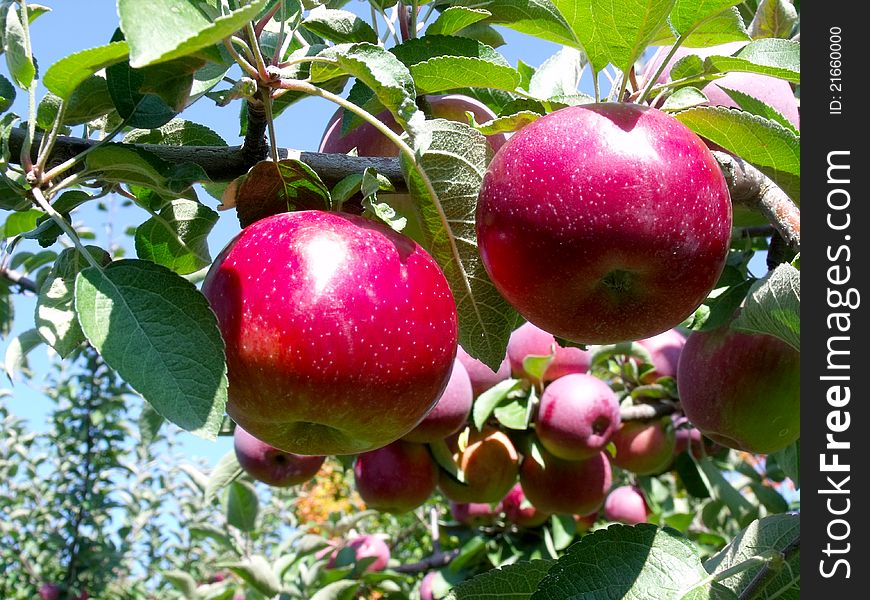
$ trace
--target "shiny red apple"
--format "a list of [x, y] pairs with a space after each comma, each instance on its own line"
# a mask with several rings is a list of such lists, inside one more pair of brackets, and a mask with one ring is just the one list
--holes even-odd
[[447, 386], [434, 407], [418, 425], [403, 437], [404, 440], [424, 444], [441, 440], [459, 431], [467, 422], [474, 398], [470, 379], [461, 361], [457, 358], [454, 362], [453, 368]]
[[246, 227], [217, 257], [202, 287], [216, 315], [226, 347], [229, 387], [228, 413], [240, 426], [259, 439], [284, 451], [310, 455], [353, 454], [384, 446], [412, 430], [433, 407], [449, 379], [457, 347], [457, 320], [455, 304], [448, 284], [436, 261], [416, 243], [382, 224], [358, 216], [318, 211], [305, 211], [269, 216]]
[[637, 487], [627, 485], [618, 487], [611, 491], [604, 503], [604, 515], [607, 520], [620, 522], [632, 525], [647, 522], [651, 512], [641, 491]]
[[717, 162], [701, 139], [673, 117], [647, 106], [618, 103], [595, 103], [560, 109], [535, 121], [511, 137], [489, 164], [479, 196], [476, 217], [477, 239], [483, 263], [497, 289], [528, 321], [559, 337], [584, 343], [604, 344], [647, 338], [678, 325], [707, 297], [723, 269], [731, 235], [731, 204], [727, 186]]
[[524, 360], [529, 356], [552, 356], [552, 360], [547, 366], [541, 378], [543, 382], [551, 381], [572, 373], [586, 373], [590, 367], [591, 352], [574, 347], [563, 347], [558, 343], [553, 335], [528, 322], [522, 325], [512, 332], [508, 342], [507, 351], [512, 373], [516, 377], [537, 381], [538, 378], [528, 373], [524, 366]]
[[612, 478], [610, 462], [605, 453], [601, 452], [588, 459], [580, 461], [568, 461], [558, 458], [541, 448], [543, 466], [531, 456], [526, 456], [522, 462], [520, 470], [520, 482], [525, 496], [537, 509], [551, 513], [587, 515], [596, 512], [601, 506], [611, 486]]
[[381, 448], [359, 454], [354, 462], [354, 476], [356, 489], [368, 508], [396, 514], [407, 512], [423, 504], [435, 490], [438, 480], [438, 469], [426, 445], [398, 440]]
[[313, 478], [317, 473], [325, 460], [324, 456], [299, 455], [282, 451], [256, 438], [241, 427], [237, 425], [234, 434], [234, 450], [239, 464], [246, 473], [254, 479], [275, 487], [286, 487], [300, 484]]

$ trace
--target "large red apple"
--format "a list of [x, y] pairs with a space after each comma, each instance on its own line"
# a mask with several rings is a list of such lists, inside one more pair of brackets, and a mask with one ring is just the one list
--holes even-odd
[[651, 512], [641, 491], [635, 487], [626, 485], [618, 487], [611, 491], [604, 503], [604, 517], [610, 521], [617, 521], [631, 525], [646, 522]]
[[381, 448], [359, 454], [355, 460], [354, 469], [355, 486], [366, 506], [380, 511], [398, 514], [412, 510], [423, 504], [435, 490], [438, 480], [438, 469], [426, 445], [398, 440]]
[[706, 436], [724, 446], [753, 453], [767, 454], [785, 448], [800, 437], [800, 353], [776, 337], [765, 335], [752, 335], [735, 331], [726, 325], [710, 331], [692, 333], [687, 340], [678, 366], [677, 383], [682, 408], [687, 418]]
[[454, 362], [453, 369], [446, 387], [435, 406], [417, 426], [402, 438], [408, 441], [420, 443], [429, 443], [444, 439], [460, 430], [467, 421], [473, 402], [473, 393], [470, 379], [461, 361], [457, 358]]
[[300, 484], [313, 478], [317, 473], [325, 460], [324, 456], [299, 455], [282, 451], [256, 438], [237, 425], [234, 434], [234, 450], [238, 461], [243, 470], [254, 479], [275, 487], [287, 487]]
[[618, 398], [605, 382], [589, 374], [571, 374], [560, 378], [548, 385], [542, 394], [535, 424], [535, 429], [538, 439], [551, 454], [566, 460], [581, 460], [589, 458], [603, 450], [621, 424]]
[[550, 518], [550, 514], [537, 508], [526, 498], [521, 485], [518, 482], [508, 493], [502, 501], [502, 506], [507, 520], [522, 528], [531, 528], [539, 526], [546, 522]]
[[461, 482], [442, 472], [439, 479], [439, 487], [446, 497], [454, 502], [471, 503], [495, 503], [500, 501], [511, 488], [517, 480], [519, 457], [513, 444], [507, 434], [492, 428], [486, 428], [482, 431], [470, 433], [466, 447], [462, 450], [458, 449], [453, 458], [458, 468], [462, 470], [465, 481]]
[[[340, 108], [334, 114], [328, 124], [319, 148], [319, 152], [347, 154], [355, 148], [359, 156], [398, 156], [399, 148], [369, 123], [362, 123], [342, 137], [341, 127], [344, 110]], [[467, 123], [466, 112], [471, 112], [479, 124], [497, 118], [492, 110], [478, 100], [458, 93], [440, 96], [426, 96], [426, 100], [431, 108], [432, 117]], [[383, 111], [376, 117], [396, 133], [401, 133], [402, 129], [389, 111]], [[495, 152], [503, 145], [507, 138], [505, 134], [495, 134], [487, 137], [491, 148]]]
[[496, 372], [482, 362], [472, 357], [459, 345], [457, 353], [457, 357], [465, 368], [470, 380], [474, 397], [478, 396], [498, 383], [509, 378], [511, 374], [510, 363], [506, 355]]
[[591, 352], [574, 347], [563, 347], [558, 343], [553, 335], [528, 322], [522, 325], [512, 332], [507, 347], [507, 353], [513, 375], [518, 378], [524, 378], [534, 381], [538, 379], [527, 372], [524, 366], [524, 360], [529, 356], [552, 356], [552, 360], [547, 366], [541, 378], [542, 382], [548, 382], [573, 373], [586, 373], [590, 367]]
[[313, 455], [353, 454], [384, 446], [412, 430], [433, 407], [449, 379], [457, 347], [457, 321], [455, 303], [445, 277], [432, 257], [413, 241], [382, 224], [358, 216], [318, 211], [305, 211], [271, 216], [247, 226], [217, 257], [202, 287], [215, 312], [226, 347], [229, 387], [228, 413], [245, 430], [267, 443], [288, 452]]
[[611, 439], [616, 451], [612, 459], [613, 464], [623, 469], [639, 475], [649, 475], [658, 473], [666, 469], [670, 464], [673, 458], [676, 440], [671, 417], [666, 417], [662, 419], [648, 422], [638, 421], [623, 422]]
[[588, 459], [580, 461], [568, 461], [557, 458], [541, 447], [543, 466], [532, 457], [527, 455], [522, 462], [520, 472], [520, 482], [526, 497], [537, 509], [551, 513], [588, 515], [598, 510], [602, 504], [611, 485], [612, 479], [610, 462], [605, 453], [599, 453]]
[[647, 106], [617, 103], [595, 103], [561, 109], [541, 118], [514, 134], [494, 157], [484, 178], [476, 213], [477, 238], [483, 263], [497, 289], [528, 321], [557, 336], [583, 343], [604, 344], [650, 337], [676, 326], [694, 311], [715, 285], [724, 265], [731, 235], [731, 205], [727, 187], [719, 166], [702, 140], [673, 117]]

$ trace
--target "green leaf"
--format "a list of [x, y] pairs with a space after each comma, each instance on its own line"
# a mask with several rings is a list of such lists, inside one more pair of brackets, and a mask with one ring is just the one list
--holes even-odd
[[327, 40], [337, 43], [367, 42], [373, 44], [378, 44], [379, 39], [373, 28], [365, 21], [353, 13], [343, 10], [333, 10], [320, 6], [310, 12], [308, 17], [301, 23], [303, 27]]
[[227, 147], [226, 143], [221, 136], [207, 126], [183, 119], [175, 119], [156, 129], [135, 129], [127, 133], [124, 139], [125, 143], [148, 144], [156, 144], [172, 146], [208, 146]]
[[483, 136], [464, 123], [435, 119], [424, 122], [422, 140], [432, 140], [426, 145], [417, 147], [419, 158], [416, 168], [404, 154], [400, 159], [410, 191], [420, 207], [426, 248], [440, 265], [451, 287], [456, 302], [459, 321], [459, 341], [469, 354], [496, 370], [503, 359], [508, 339], [519, 318], [490, 281], [482, 263], [477, 247], [474, 217], [477, 199], [490, 152]]
[[76, 280], [75, 306], [82, 329], [90, 342], [129, 385], [155, 407], [159, 413], [182, 428], [208, 439], [215, 439], [221, 426], [227, 398], [226, 368], [223, 343], [214, 313], [194, 285], [166, 268], [146, 261], [126, 259], [114, 262], [101, 271], [91, 266], [81, 272]]
[[81, 51], [67, 56], [52, 65], [44, 74], [43, 83], [46, 88], [64, 100], [69, 99], [79, 85], [102, 69], [125, 60], [129, 54], [129, 47], [126, 41], [115, 41], [103, 46]]
[[252, 0], [240, 8], [225, 15], [207, 14], [201, 3], [194, 3], [187, 0], [153, 0], [144, 3], [139, 0], [118, 0], [118, 12], [121, 28], [129, 42], [131, 66], [137, 68], [185, 56], [218, 43], [230, 36], [256, 18], [267, 4], [267, 0]]
[[768, 456], [768, 460], [773, 460], [785, 473], [794, 483], [796, 488], [800, 488], [800, 440], [797, 440], [795, 443]]
[[499, 133], [512, 132], [516, 131], [540, 118], [543, 114], [527, 110], [524, 110], [510, 115], [497, 117], [497, 118], [475, 126], [476, 130], [487, 136]]
[[[45, 342], [57, 351], [62, 358], [67, 356], [85, 340], [85, 336], [80, 327], [74, 306], [74, 297], [75, 279], [81, 270], [88, 267], [89, 263], [82, 254], [73, 248], [67, 248], [61, 252], [40, 290], [35, 309], [35, 324], [40, 335]], [[111, 256], [101, 248], [94, 246], [85, 246], [89, 253], [100, 264], [105, 265], [111, 262]]]
[[679, 111], [706, 103], [708, 99], [701, 90], [691, 86], [687, 86], [679, 89], [669, 96], [662, 105], [661, 110], [668, 112]]
[[447, 596], [447, 600], [488, 600], [494, 598], [501, 600], [527, 600], [536, 589], [539, 583], [556, 562], [552, 560], [534, 560], [532, 561], [522, 561], [487, 571], [464, 582], [455, 587]]
[[160, 429], [166, 420], [148, 403], [143, 403], [141, 412], [137, 421], [140, 434], [140, 441], [147, 446], [154, 442]]
[[0, 113], [4, 112], [12, 106], [16, 96], [16, 90], [10, 81], [0, 73]]
[[193, 273], [211, 264], [212, 260], [209, 253], [207, 237], [219, 218], [215, 211], [198, 202], [184, 199], [176, 199], [169, 203], [156, 215], [146, 221], [136, 229], [135, 246], [138, 257], [164, 266], [182, 275]]
[[193, 598], [197, 597], [197, 582], [191, 575], [183, 571], [177, 570], [170, 570], [163, 573], [163, 577], [176, 589], [181, 592], [184, 598]]
[[749, 27], [749, 31], [753, 39], [770, 38], [790, 38], [793, 31], [799, 20], [798, 13], [792, 0], [760, 0], [754, 17]]
[[466, 27], [489, 17], [493, 14], [483, 9], [477, 9], [460, 6], [451, 6], [442, 12], [435, 21], [430, 24], [426, 30], [426, 36], [437, 35], [452, 35]]
[[670, 14], [669, 22], [678, 34], [684, 34], [740, 3], [740, 0], [676, 0]]
[[5, 53], [8, 71], [15, 83], [24, 90], [28, 90], [36, 75], [36, 69], [32, 55], [28, 52], [25, 41], [26, 37], [25, 28], [21, 21], [19, 13], [14, 6], [10, 6], [5, 12], [5, 17], [3, 41], [3, 49]]
[[35, 348], [44, 342], [36, 329], [30, 329], [23, 332], [10, 340], [7, 346], [4, 362], [4, 369], [9, 379], [14, 382], [16, 379], [16, 374], [20, 372], [26, 376], [30, 376], [30, 372], [27, 360], [27, 355]]
[[576, 94], [585, 68], [585, 58], [578, 50], [568, 47], [564, 47], [546, 60], [541, 65], [530, 78], [528, 89], [530, 94], [542, 100], [547, 100], [555, 96], [566, 96]]
[[[707, 574], [703, 567], [696, 546], [672, 528], [659, 528], [647, 523], [634, 526], [616, 525], [585, 535], [575, 544], [552, 566], [531, 596], [531, 600], [552, 600], [570, 598], [635, 598], [647, 600], [671, 600], [683, 597], [696, 583], [706, 578]], [[690, 597], [697, 599], [712, 597], [707, 584]]]
[[29, 231], [36, 227], [38, 219], [46, 214], [40, 210], [34, 209], [30, 209], [19, 212], [14, 212], [8, 215], [4, 224], [0, 228], [0, 238], [8, 239]]
[[305, 164], [295, 159], [284, 159], [277, 162], [269, 161], [262, 161], [254, 165], [242, 179], [236, 190], [234, 201], [239, 221], [242, 227], [268, 216], [285, 212], [299, 210], [325, 210], [331, 206], [331, 197], [328, 189], [317, 174]]
[[[689, 48], [703, 48], [736, 41], [747, 41], [751, 39], [738, 9], [734, 6], [705, 21], [692, 31], [682, 42], [682, 46]], [[672, 45], [677, 39], [669, 25], [661, 29], [649, 45], [657, 46]]]
[[516, 89], [520, 82], [520, 75], [516, 70], [509, 66], [498, 65], [481, 59], [464, 57], [449, 56], [437, 57], [410, 67], [419, 94], [435, 94], [455, 89], [464, 85], [475, 87], [498, 89], [510, 91]]
[[[763, 518], [752, 523], [732, 540], [724, 549], [707, 561], [704, 566], [710, 574], [719, 574], [757, 556], [770, 556], [773, 561], [771, 565], [773, 572], [771, 576], [765, 579], [760, 588], [753, 594], [751, 598], [775, 598], [789, 600], [797, 600], [800, 596], [799, 582], [800, 574], [800, 553], [798, 544], [800, 539], [800, 516], [796, 514], [781, 514]], [[737, 594], [748, 587], [763, 566], [759, 564], [723, 579], [719, 582]], [[788, 550], [789, 554], [786, 561], [781, 561], [782, 552]]]
[[719, 87], [729, 95], [738, 105], [743, 110], [775, 122], [794, 133], [799, 136], [799, 132], [795, 127], [788, 119], [773, 107], [756, 98], [738, 90], [730, 89], [720, 85]]
[[464, 0], [456, 4], [466, 4], [476, 8], [482, 8], [492, 13], [492, 17], [488, 18], [485, 22], [504, 26], [519, 32], [528, 34], [548, 41], [579, 48], [579, 41], [563, 15], [552, 0], [492, 0], [481, 2], [474, 0]]
[[759, 482], [751, 481], [749, 486], [756, 498], [767, 510], [769, 514], [778, 514], [788, 512], [789, 504], [776, 490], [769, 486]]
[[209, 474], [208, 480], [204, 489], [204, 502], [207, 504], [215, 497], [218, 491], [229, 485], [242, 475], [243, 471], [238, 461], [237, 456], [234, 450], [231, 450], [224, 454]]
[[[63, 125], [77, 125], [89, 122], [114, 111], [114, 104], [105, 77], [98, 75], [92, 75], [79, 84], [64, 105]], [[49, 92], [40, 102], [37, 113], [37, 125], [47, 131], [52, 127], [61, 103], [61, 98]]]
[[609, 63], [626, 73], [664, 26], [675, 0], [623, 0], [616, 2], [609, 0], [554, 0], [554, 4], [564, 15], [581, 44], [594, 71], [599, 72]]
[[778, 266], [755, 284], [747, 297], [746, 304], [732, 325], [733, 329], [753, 333], [774, 335], [800, 352], [800, 271], [789, 264], [785, 263]]
[[477, 562], [486, 553], [486, 538], [480, 535], [475, 535], [462, 545], [458, 554], [451, 562], [449, 566], [450, 570], [454, 572], [458, 572], [467, 567]]
[[229, 568], [231, 570], [262, 594], [269, 598], [276, 596], [281, 590], [281, 584], [268, 561], [263, 555], [253, 555], [242, 561], [225, 563], [220, 563], [216, 566]]
[[528, 429], [529, 405], [529, 398], [514, 398], [507, 402], [496, 407], [494, 411], [494, 415], [501, 425], [509, 429], [522, 431]]
[[508, 379], [498, 383], [492, 387], [480, 394], [473, 404], [472, 421], [478, 430], [482, 430], [484, 425], [493, 413], [497, 406], [506, 400], [509, 394], [514, 391], [521, 388], [522, 384], [522, 380], [512, 379]]
[[553, 515], [550, 520], [550, 528], [552, 532], [552, 538], [555, 549], [559, 551], [568, 548], [573, 541], [576, 533], [577, 522], [575, 520], [573, 515]]
[[255, 528], [259, 507], [257, 494], [252, 484], [242, 481], [233, 481], [229, 486], [227, 493], [226, 507], [228, 524], [235, 527], [244, 532], [252, 532]]
[[781, 78], [793, 83], [800, 83], [800, 43], [795, 41], [769, 38], [753, 41], [745, 46], [733, 56], [711, 56], [706, 58], [705, 64], [720, 72], [743, 72], [756, 73]]
[[94, 149], [85, 157], [85, 172], [103, 181], [142, 186], [153, 190], [166, 197], [183, 196], [196, 199], [190, 187], [194, 182], [208, 180], [200, 167], [186, 163], [181, 165], [168, 163], [145, 149], [109, 143]]
[[13, 298], [12, 283], [8, 281], [0, 281], [0, 339], [4, 339], [11, 332], [14, 322], [14, 316], [15, 312]]
[[319, 590], [311, 596], [311, 600], [350, 600], [355, 597], [357, 591], [362, 582], [350, 579], [342, 579], [337, 581], [330, 583]]
[[758, 166], [771, 168], [790, 175], [800, 176], [800, 138], [792, 132], [773, 121], [735, 109], [705, 106], [692, 108], [676, 114], [675, 117], [699, 135], [723, 147], [727, 150]]
[[749, 502], [723, 475], [710, 457], [695, 461], [699, 468], [699, 473], [714, 499], [721, 501], [729, 510], [733, 518], [742, 526], [746, 526], [750, 521], [758, 516], [758, 509]]

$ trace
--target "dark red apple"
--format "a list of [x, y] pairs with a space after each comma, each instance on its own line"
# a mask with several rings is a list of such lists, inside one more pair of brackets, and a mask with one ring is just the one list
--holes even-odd
[[234, 435], [234, 449], [239, 464], [246, 473], [254, 479], [275, 487], [287, 487], [300, 484], [313, 478], [317, 473], [325, 460], [325, 456], [312, 456], [295, 454], [282, 451], [256, 438], [237, 424]]
[[626, 485], [615, 488], [608, 496], [604, 504], [604, 515], [607, 520], [620, 522], [632, 525], [647, 522], [651, 512], [641, 491], [635, 487]]
[[672, 461], [676, 440], [672, 422], [669, 416], [659, 420], [651, 421], [631, 421], [622, 423], [611, 439], [616, 451], [612, 459], [613, 464], [623, 469], [639, 475], [649, 475], [658, 473], [666, 469]]
[[681, 415], [672, 417], [675, 433], [675, 440], [674, 457], [691, 449], [692, 456], [699, 459], [705, 455], [711, 455], [717, 453], [723, 447], [702, 435], [700, 431], [689, 423], [685, 416]]
[[464, 503], [449, 501], [450, 510], [453, 519], [458, 522], [473, 527], [492, 525], [501, 513], [503, 508], [501, 502], [495, 505], [488, 503]]
[[439, 478], [439, 487], [446, 497], [454, 502], [477, 503], [495, 503], [500, 501], [511, 488], [517, 480], [519, 457], [513, 444], [506, 434], [493, 428], [485, 428], [482, 432], [471, 432], [465, 449], [454, 454], [453, 458], [458, 468], [462, 470], [466, 481], [460, 482], [442, 471]]
[[288, 452], [313, 455], [354, 454], [384, 446], [412, 430], [433, 407], [449, 379], [457, 347], [457, 321], [455, 304], [448, 284], [436, 261], [416, 243], [382, 224], [357, 216], [316, 210], [273, 215], [249, 225], [218, 255], [203, 284], [203, 292], [214, 309], [226, 346], [229, 386], [228, 414], [241, 426], [260, 440]]
[[518, 482], [508, 493], [502, 501], [502, 506], [507, 520], [522, 528], [531, 528], [539, 526], [546, 522], [549, 518], [550, 514], [540, 510], [527, 500], [521, 485]]
[[473, 393], [470, 378], [458, 357], [454, 362], [453, 369], [446, 387], [435, 406], [417, 426], [402, 438], [407, 441], [425, 444], [441, 440], [457, 432], [466, 424], [473, 402]]
[[507, 355], [500, 365], [497, 371], [494, 371], [482, 362], [472, 357], [459, 345], [457, 353], [457, 357], [465, 368], [470, 380], [474, 397], [478, 396], [498, 383], [509, 378], [511, 374], [510, 364]]
[[49, 583], [45, 583], [41, 585], [39, 590], [40, 600], [60, 600], [62, 590], [61, 587], [56, 584]]
[[753, 453], [766, 454], [785, 448], [800, 437], [800, 353], [780, 339], [766, 335], [752, 335], [735, 331], [726, 325], [710, 331], [694, 332], [689, 336], [680, 359], [677, 381], [681, 404], [686, 417], [706, 436], [724, 446]]
[[652, 379], [660, 377], [675, 377], [680, 354], [687, 338], [676, 329], [671, 329], [658, 335], [638, 341], [641, 346], [649, 352], [655, 370], [650, 377]]
[[[383, 571], [387, 566], [390, 559], [390, 550], [388, 546], [381, 537], [374, 535], [361, 535], [350, 540], [344, 547], [355, 550], [355, 560], [359, 561], [373, 556], [375, 560], [366, 567], [366, 572]], [[327, 565], [331, 568], [335, 566], [335, 559], [338, 553], [336, 553]]]
[[618, 103], [595, 103], [560, 109], [535, 121], [512, 136], [489, 164], [479, 197], [476, 216], [477, 239], [483, 263], [497, 289], [527, 320], [559, 337], [584, 343], [603, 344], [647, 338], [678, 325], [707, 297], [722, 271], [729, 246], [731, 230], [731, 203], [722, 171], [702, 140], [673, 117], [647, 106]]
[[[330, 120], [320, 144], [319, 152], [348, 154], [355, 147], [359, 156], [398, 156], [399, 150], [390, 140], [369, 123], [363, 123], [349, 132], [345, 136], [341, 136], [341, 125], [344, 109], [339, 108]], [[426, 100], [431, 108], [432, 117], [467, 123], [466, 111], [472, 113], [479, 124], [496, 118], [492, 110], [478, 100], [458, 93], [440, 96], [427, 96]], [[377, 114], [378, 119], [396, 133], [401, 133], [402, 129], [388, 110]], [[506, 134], [495, 134], [487, 137], [491, 148], [495, 152], [503, 145], [507, 138]]]
[[435, 490], [438, 480], [438, 469], [426, 445], [398, 440], [381, 448], [359, 454], [354, 465], [354, 475], [356, 488], [367, 507], [381, 511], [398, 514], [409, 511], [423, 504]]
[[580, 461], [568, 461], [557, 458], [541, 447], [543, 466], [530, 456], [526, 456], [522, 462], [520, 470], [520, 482], [527, 499], [538, 509], [549, 513], [586, 515], [596, 512], [603, 502], [611, 485], [612, 478], [610, 462], [605, 453], [599, 453], [588, 459]]
[[620, 424], [620, 412], [618, 398], [605, 382], [589, 374], [570, 374], [556, 380], [548, 385], [542, 394], [535, 424], [537, 437], [546, 449], [555, 456], [567, 460], [584, 460], [597, 454], [605, 448]]
[[575, 347], [563, 347], [557, 343], [553, 335], [528, 322], [522, 325], [511, 334], [508, 345], [507, 351], [512, 373], [515, 377], [533, 380], [538, 379], [527, 373], [524, 367], [524, 359], [529, 356], [552, 356], [552, 360], [544, 371], [542, 381], [547, 382], [572, 373], [586, 373], [589, 369], [591, 353]]

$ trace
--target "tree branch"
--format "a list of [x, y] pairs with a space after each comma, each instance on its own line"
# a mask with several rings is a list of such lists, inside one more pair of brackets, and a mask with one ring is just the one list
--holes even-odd
[[3, 267], [0, 267], [0, 276], [13, 284], [18, 286], [22, 291], [28, 291], [34, 293], [38, 293], [38, 288], [35, 282], [17, 271]]
[[460, 550], [456, 549], [446, 552], [436, 552], [419, 562], [399, 565], [391, 569], [401, 573], [416, 573], [442, 567], [448, 564], [459, 554]]
[[644, 421], [657, 419], [674, 413], [679, 410], [679, 404], [672, 400], [659, 400], [657, 401], [623, 407], [620, 408], [620, 413], [621, 421]]

